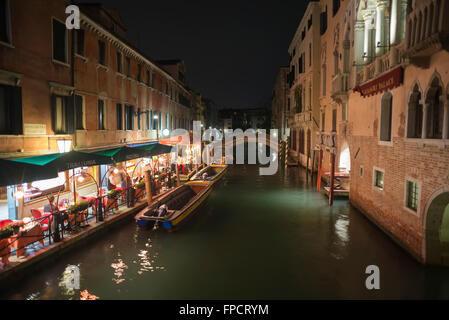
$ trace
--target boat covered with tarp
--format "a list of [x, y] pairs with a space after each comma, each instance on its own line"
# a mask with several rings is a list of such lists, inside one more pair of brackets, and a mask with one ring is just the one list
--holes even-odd
[[202, 169], [197, 173], [190, 178], [189, 181], [209, 181], [213, 183], [214, 183], [221, 179], [224, 175], [226, 171], [228, 166], [224, 164], [223, 165], [219, 164], [212, 164]]
[[138, 225], [142, 227], [153, 227], [161, 226], [169, 231], [176, 229], [190, 217], [192, 216], [199, 206], [203, 204], [210, 194], [212, 186], [212, 182], [200, 181], [195, 182], [189, 182], [176, 188], [159, 198], [153, 203], [138, 213], [135, 217]]

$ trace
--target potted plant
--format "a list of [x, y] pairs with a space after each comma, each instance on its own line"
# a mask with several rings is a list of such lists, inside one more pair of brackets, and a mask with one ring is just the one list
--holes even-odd
[[145, 187], [145, 181], [140, 181], [142, 182], [137, 183], [135, 186], [136, 189], [144, 189]]
[[18, 222], [13, 222], [10, 226], [12, 227], [13, 231], [14, 234], [18, 234], [20, 230], [20, 228], [24, 226], [25, 225], [24, 222], [20, 221]]
[[3, 239], [11, 237], [14, 233], [14, 230], [11, 224], [7, 226], [0, 229], [0, 239]]
[[110, 199], [117, 199], [117, 198], [119, 194], [119, 192], [115, 189], [113, 189], [109, 191], [107, 195], [107, 198]]
[[88, 209], [89, 203], [87, 202], [81, 202], [70, 206], [68, 209], [68, 212], [74, 214], [79, 213]]

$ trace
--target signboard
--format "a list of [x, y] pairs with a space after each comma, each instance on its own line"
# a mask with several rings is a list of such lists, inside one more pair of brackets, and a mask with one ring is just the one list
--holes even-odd
[[46, 135], [47, 133], [45, 124], [26, 124], [25, 122], [24, 127], [24, 134], [27, 135]]
[[354, 92], [358, 92], [365, 98], [394, 88], [401, 85], [403, 82], [403, 71], [402, 67], [399, 67], [378, 78], [360, 86], [354, 87]]

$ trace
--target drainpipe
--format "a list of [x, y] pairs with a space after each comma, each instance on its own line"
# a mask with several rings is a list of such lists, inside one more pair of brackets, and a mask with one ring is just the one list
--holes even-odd
[[[71, 85], [74, 89], [75, 87], [75, 37], [76, 29], [72, 29], [71, 36]], [[72, 102], [74, 115], [73, 118], [74, 123], [73, 142], [73, 149], [76, 149], [77, 145], [76, 125], [77, 121], [76, 116], [77, 116], [75, 108], [75, 92], [74, 90], [71, 99], [72, 97]]]

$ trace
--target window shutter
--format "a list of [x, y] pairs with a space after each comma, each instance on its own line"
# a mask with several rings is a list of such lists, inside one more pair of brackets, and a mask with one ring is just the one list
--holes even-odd
[[67, 128], [66, 132], [69, 134], [73, 134], [75, 130], [75, 120], [74, 101], [74, 96], [68, 96], [70, 97], [65, 97], [66, 103], [66, 116], [67, 114], [66, 121], [66, 128]]
[[56, 130], [56, 121], [57, 117], [56, 110], [56, 97], [57, 96], [53, 95], [51, 97], [51, 107], [52, 125], [52, 129], [55, 134], [57, 133]]
[[11, 88], [11, 93], [10, 116], [9, 120], [11, 124], [11, 134], [23, 134], [23, 130], [22, 107], [22, 96], [21, 87], [15, 86]]
[[131, 126], [131, 130], [134, 130], [135, 126], [134, 121], [135, 123], [134, 118], [134, 107], [132, 106], [130, 106], [130, 110]]

